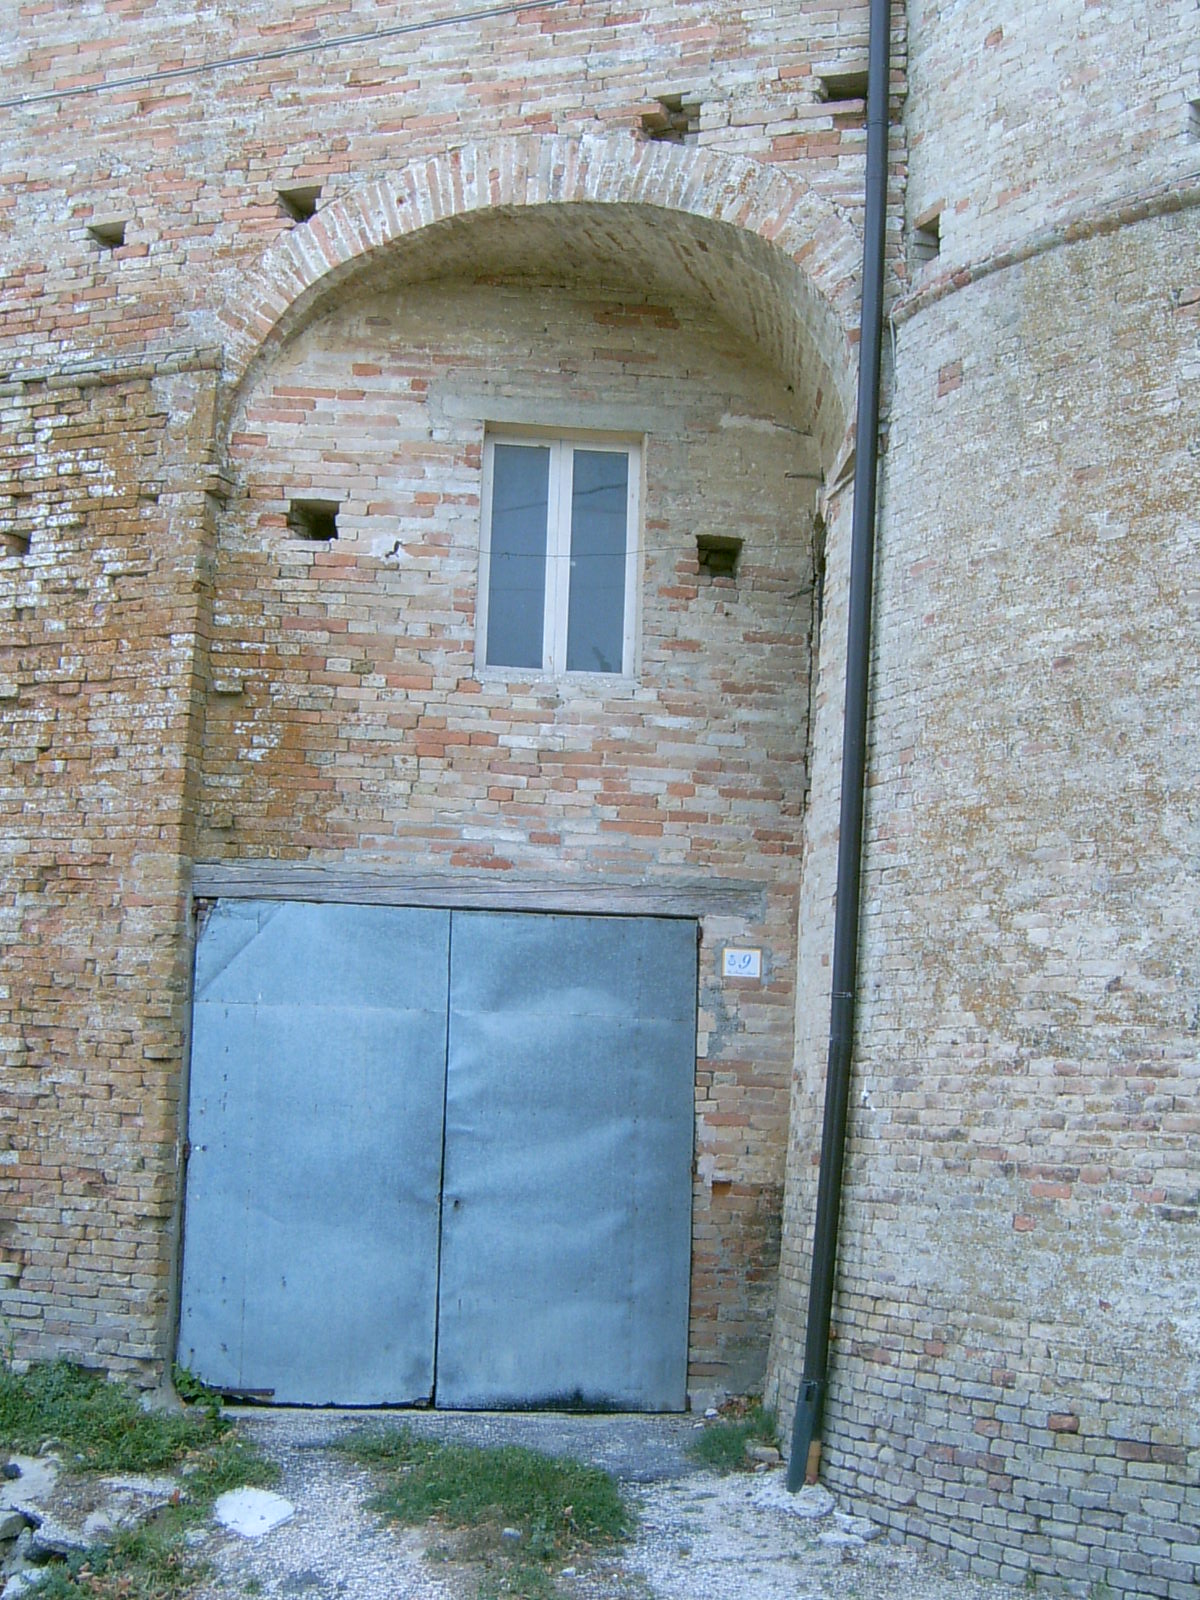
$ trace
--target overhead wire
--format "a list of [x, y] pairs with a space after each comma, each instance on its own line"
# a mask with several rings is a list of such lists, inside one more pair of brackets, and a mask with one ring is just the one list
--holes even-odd
[[[262, 51], [242, 53], [149, 72], [0, 99], [0, 109], [19, 109], [66, 99], [130, 88], [149, 87], [218, 71], [254, 65], [420, 33], [533, 12], [553, 10], [568, 4], [570, 0], [508, 0], [508, 3], [351, 34], [307, 40]], [[677, 546], [643, 544], [639, 547], [643, 554], [674, 552]], [[568, 556], [545, 555], [545, 560], [572, 559]], [[788, 477], [808, 477], [807, 473], [788, 473]]]
[[307, 40], [266, 50], [196, 62], [152, 72], [46, 90], [0, 99], [0, 109], [19, 109], [64, 99], [128, 88], [146, 87], [213, 72], [285, 59], [292, 57], [536, 11], [548, 11], [567, 4], [569, 0], [509, 0], [504, 4], [490, 6], [452, 15], [423, 19], [359, 33]]

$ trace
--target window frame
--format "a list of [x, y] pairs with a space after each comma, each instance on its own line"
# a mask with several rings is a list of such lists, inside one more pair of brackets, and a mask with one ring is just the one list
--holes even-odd
[[[478, 676], [499, 677], [519, 676], [611, 684], [634, 681], [640, 668], [641, 512], [642, 437], [589, 430], [562, 431], [508, 426], [485, 431], [482, 466], [479, 575], [476, 605], [476, 669]], [[496, 445], [549, 448], [542, 662], [539, 668], [488, 662], [487, 655], [494, 465]], [[614, 672], [566, 668], [570, 587], [570, 551], [574, 456], [578, 449], [625, 455], [628, 461], [625, 532], [624, 602], [621, 669]]]

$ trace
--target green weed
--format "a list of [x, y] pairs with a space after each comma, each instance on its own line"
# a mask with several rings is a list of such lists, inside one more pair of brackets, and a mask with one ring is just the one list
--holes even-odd
[[51, 1440], [58, 1452], [86, 1470], [101, 1472], [156, 1472], [181, 1461], [193, 1448], [214, 1443], [230, 1426], [216, 1416], [144, 1411], [126, 1386], [62, 1361], [32, 1366], [26, 1374], [18, 1375], [8, 1366], [0, 1367], [0, 1445], [31, 1454]]
[[752, 1465], [746, 1454], [747, 1443], [777, 1445], [777, 1427], [775, 1415], [757, 1402], [730, 1407], [722, 1416], [706, 1424], [687, 1445], [688, 1453], [714, 1470], [722, 1472], [748, 1470]]
[[183, 1537], [188, 1527], [209, 1519], [216, 1496], [230, 1488], [274, 1483], [279, 1470], [242, 1440], [214, 1405], [181, 1413], [145, 1412], [128, 1387], [60, 1361], [32, 1367], [23, 1375], [0, 1363], [0, 1448], [33, 1454], [49, 1441], [71, 1473], [162, 1472], [180, 1468], [180, 1502], [164, 1509], [150, 1522], [66, 1562], [48, 1565], [37, 1593], [48, 1600], [179, 1600], [207, 1574], [205, 1564], [191, 1556]]
[[181, 1600], [209, 1574], [207, 1564], [193, 1558], [171, 1529], [151, 1526], [119, 1535], [109, 1547], [97, 1547], [62, 1564], [55, 1563], [43, 1569], [46, 1575], [37, 1585], [37, 1594], [45, 1600], [132, 1600]]
[[481, 1563], [480, 1600], [509, 1595], [545, 1600], [558, 1593], [548, 1567], [582, 1556], [595, 1546], [611, 1546], [627, 1539], [634, 1521], [611, 1475], [595, 1467], [513, 1446], [486, 1448], [433, 1441], [402, 1429], [355, 1434], [340, 1442], [338, 1449], [378, 1471], [381, 1487], [371, 1505], [387, 1520], [410, 1525], [437, 1519], [447, 1528], [471, 1530], [451, 1549], [454, 1558]]
[[190, 1452], [187, 1461], [187, 1506], [203, 1508], [201, 1516], [207, 1517], [212, 1505], [221, 1494], [240, 1487], [271, 1487], [278, 1482], [279, 1466], [259, 1454], [254, 1447], [225, 1423], [226, 1431], [210, 1445], [198, 1447]]
[[211, 1410], [219, 1412], [221, 1401], [220, 1392], [211, 1388], [193, 1374], [187, 1367], [174, 1363], [172, 1367], [172, 1383], [179, 1398], [186, 1404], [202, 1405]]
[[560, 1592], [551, 1575], [545, 1568], [523, 1560], [517, 1559], [506, 1564], [503, 1571], [488, 1570], [482, 1575], [477, 1591], [477, 1600], [540, 1600], [554, 1600]]

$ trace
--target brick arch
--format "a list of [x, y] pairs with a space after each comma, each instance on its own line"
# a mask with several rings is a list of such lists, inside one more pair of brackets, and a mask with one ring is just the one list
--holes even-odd
[[612, 138], [521, 135], [467, 146], [411, 163], [394, 175], [360, 185], [287, 234], [267, 252], [255, 276], [255, 288], [223, 311], [228, 376], [236, 392], [256, 363], [305, 324], [341, 281], [397, 242], [433, 224], [489, 211], [576, 202], [655, 209], [729, 226], [762, 242], [767, 255], [786, 266], [788, 314], [805, 328], [805, 341], [820, 356], [849, 414], [857, 311], [860, 243], [852, 228], [818, 195], [773, 167], [706, 149]]

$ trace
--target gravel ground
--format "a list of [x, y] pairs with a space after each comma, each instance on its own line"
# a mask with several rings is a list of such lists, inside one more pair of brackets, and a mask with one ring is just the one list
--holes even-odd
[[575, 1416], [416, 1412], [358, 1413], [253, 1409], [236, 1413], [241, 1428], [283, 1469], [278, 1490], [296, 1506], [296, 1516], [268, 1534], [249, 1540], [216, 1528], [198, 1551], [212, 1563], [214, 1573], [201, 1600], [256, 1594], [273, 1600], [472, 1600], [473, 1576], [439, 1558], [437, 1530], [395, 1530], [383, 1527], [362, 1506], [372, 1487], [369, 1473], [328, 1448], [336, 1438], [372, 1422], [403, 1423], [426, 1434], [477, 1443], [517, 1443], [590, 1461], [616, 1474], [640, 1508], [639, 1535], [620, 1555], [559, 1579], [564, 1594], [576, 1600], [1013, 1600], [1013, 1589], [970, 1581], [881, 1538], [862, 1544], [828, 1542], [830, 1535], [844, 1537], [851, 1521], [840, 1508], [814, 1520], [800, 1516], [779, 1472], [723, 1477], [697, 1469], [684, 1450], [698, 1423], [687, 1417]]

